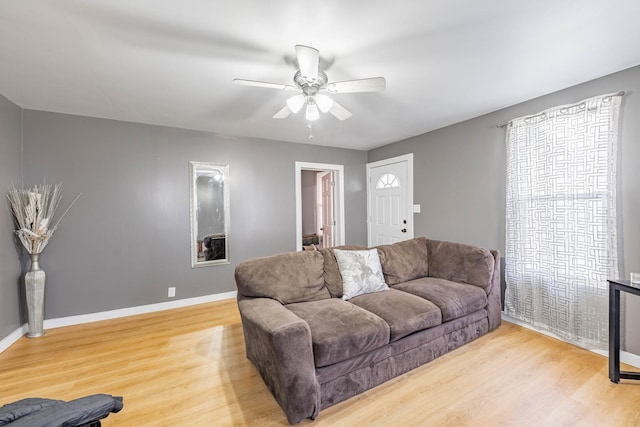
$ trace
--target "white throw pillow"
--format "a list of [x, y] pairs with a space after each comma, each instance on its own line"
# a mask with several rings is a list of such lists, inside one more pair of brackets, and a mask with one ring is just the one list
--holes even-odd
[[377, 249], [365, 250], [345, 250], [333, 249], [343, 281], [343, 294], [342, 299], [347, 300], [359, 295], [386, 290], [390, 287], [385, 283], [378, 254]]

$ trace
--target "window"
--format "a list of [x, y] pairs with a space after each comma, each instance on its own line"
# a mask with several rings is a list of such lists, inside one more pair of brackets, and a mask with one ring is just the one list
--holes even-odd
[[532, 116], [515, 119], [507, 126], [507, 159], [506, 254], [505, 277], [507, 284], [504, 309], [511, 317], [553, 333], [573, 343], [591, 348], [606, 348], [608, 334], [607, 277], [617, 277], [616, 202], [615, 198], [616, 172], [617, 123], [620, 95], [607, 95], [588, 99], [574, 105], [557, 107]]
[[397, 188], [401, 187], [400, 186], [399, 182], [396, 176], [392, 174], [388, 173], [383, 175], [378, 179], [376, 186], [376, 189]]

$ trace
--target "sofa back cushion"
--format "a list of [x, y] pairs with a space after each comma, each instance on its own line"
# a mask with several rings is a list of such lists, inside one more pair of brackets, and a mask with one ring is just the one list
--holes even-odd
[[492, 279], [494, 273], [495, 261], [493, 254], [488, 250], [480, 247], [459, 243], [434, 240], [427, 240], [427, 244], [430, 265], [429, 272], [429, 276], [444, 279], [451, 281], [471, 284], [482, 287], [486, 292], [490, 287]]
[[251, 259], [238, 264], [235, 271], [236, 284], [240, 295], [251, 297], [266, 297], [274, 299], [283, 304], [327, 299], [331, 297], [324, 284], [323, 273], [323, 256], [317, 250], [285, 253], [267, 257]]
[[335, 298], [341, 298], [343, 295], [343, 283], [342, 278], [333, 249], [350, 250], [366, 250], [366, 247], [358, 245], [346, 245], [333, 248], [325, 248], [320, 251], [324, 259], [324, 283], [331, 296]]
[[429, 272], [429, 265], [426, 238], [422, 237], [387, 245], [382, 245], [377, 247], [385, 280], [388, 285], [392, 285], [428, 276]]

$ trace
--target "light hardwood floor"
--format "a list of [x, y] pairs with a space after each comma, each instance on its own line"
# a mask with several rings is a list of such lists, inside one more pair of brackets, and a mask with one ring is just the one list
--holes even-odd
[[[124, 410], [103, 420], [103, 426], [256, 426], [287, 425], [286, 419], [253, 366], [245, 357], [242, 331], [235, 299], [197, 306], [50, 330], [41, 338], [20, 340], [0, 355], [0, 405], [26, 397], [47, 397], [67, 400], [95, 393], [104, 393], [124, 396]], [[609, 381], [606, 358], [509, 323], [504, 323], [497, 330], [451, 353], [367, 392], [321, 412], [316, 422], [306, 421], [301, 425], [340, 426], [640, 426], [640, 382], [625, 381], [617, 386]]]

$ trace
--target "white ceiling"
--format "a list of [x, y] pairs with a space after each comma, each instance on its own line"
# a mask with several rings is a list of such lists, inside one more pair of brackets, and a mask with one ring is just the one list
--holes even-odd
[[[0, 93], [25, 108], [217, 132], [225, 135], [247, 136], [366, 150], [417, 135], [640, 64], [640, 0], [398, 0], [394, 1], [334, 0], [309, 1], [297, 0], [0, 0]], [[302, 112], [283, 120], [271, 119], [292, 93], [276, 90], [233, 85], [233, 77], [290, 84], [295, 71], [292, 60], [296, 43], [312, 46], [320, 50], [330, 81], [385, 76], [388, 89], [379, 93], [338, 94], [333, 97], [352, 112], [354, 117], [342, 122], [325, 113], [313, 126], [314, 139], [310, 140]]]

